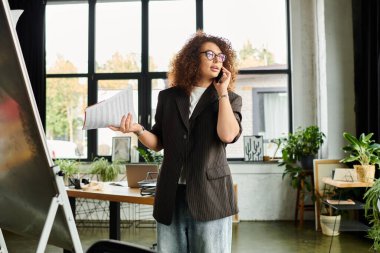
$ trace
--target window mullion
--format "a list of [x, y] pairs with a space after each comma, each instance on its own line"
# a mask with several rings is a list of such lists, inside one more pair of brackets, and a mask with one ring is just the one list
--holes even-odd
[[[89, 23], [88, 56], [88, 104], [91, 105], [97, 103], [97, 81], [94, 77], [95, 73], [95, 16], [96, 0], [89, 0]], [[97, 155], [97, 129], [87, 131], [88, 145], [88, 159], [91, 160]]]
[[200, 29], [203, 30], [203, 0], [195, 0], [196, 2], [196, 30]]
[[287, 26], [286, 24], [287, 34], [287, 56], [288, 64], [287, 62], [288, 68], [288, 106], [289, 132], [293, 132], [293, 120], [292, 115], [293, 109], [292, 111], [293, 106], [292, 99], [292, 77], [291, 72], [292, 74], [291, 68], [292, 70], [291, 59], [291, 41], [290, 20], [290, 5], [289, 0], [286, 0], [286, 18]]
[[141, 65], [142, 63], [142, 75], [141, 82], [139, 86], [139, 110], [141, 119], [140, 123], [144, 126], [148, 127], [148, 115], [151, 107], [151, 103], [148, 99], [151, 91], [149, 89], [150, 85], [150, 81], [148, 76], [149, 74], [149, 41], [148, 43], [149, 37], [149, 0], [142, 0], [142, 48]]

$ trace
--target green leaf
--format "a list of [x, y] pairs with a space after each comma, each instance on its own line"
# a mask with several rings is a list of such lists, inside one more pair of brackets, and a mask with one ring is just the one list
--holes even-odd
[[[368, 135], [364, 136], [364, 140], [367, 142], [370, 142], [373, 135], [373, 133], [369, 133]], [[364, 134], [365, 133], [361, 134], [364, 135]]]
[[359, 148], [360, 144], [360, 143], [358, 139], [352, 135], [346, 132], [344, 132], [343, 135], [346, 140], [352, 145], [354, 146], [358, 146]]
[[150, 149], [146, 149], [139, 147], [135, 146], [134, 148], [136, 149], [143, 158], [146, 163], [155, 163], [159, 164], [162, 163], [163, 157], [162, 153], [156, 152]]

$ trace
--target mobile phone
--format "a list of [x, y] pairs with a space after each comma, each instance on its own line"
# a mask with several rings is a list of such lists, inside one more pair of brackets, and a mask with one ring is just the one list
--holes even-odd
[[219, 82], [221, 79], [223, 75], [223, 73], [222, 69], [221, 69], [218, 75], [215, 79], [215, 82], [218, 83], [219, 83]]

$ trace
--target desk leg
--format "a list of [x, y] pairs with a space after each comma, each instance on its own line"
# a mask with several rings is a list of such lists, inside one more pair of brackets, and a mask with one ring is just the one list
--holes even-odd
[[118, 202], [112, 202], [111, 200], [109, 208], [110, 212], [109, 227], [109, 238], [112, 239], [116, 240], [120, 240], [120, 203]]
[[[69, 201], [70, 205], [73, 215], [73, 216], [75, 220], [76, 206], [76, 198], [74, 197], [69, 197]], [[64, 248], [63, 253], [72, 253], [74, 252], [65, 249]]]

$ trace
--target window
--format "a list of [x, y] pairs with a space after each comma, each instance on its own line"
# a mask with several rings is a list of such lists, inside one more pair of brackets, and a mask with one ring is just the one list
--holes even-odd
[[83, 123], [83, 111], [87, 104], [87, 78], [50, 78], [47, 80], [46, 95], [46, 133], [47, 141], [51, 157], [54, 158], [87, 158], [87, 132], [81, 130]]
[[265, 69], [287, 69], [287, 54], [286, 1], [282, 0], [253, 0], [249, 1], [243, 0], [236, 0], [232, 3], [228, 0], [208, 0], [204, 2], [204, 28], [205, 32], [218, 35], [229, 39], [237, 53], [239, 70], [257, 69], [261, 67]]
[[185, 1], [150, 1], [149, 10], [149, 67], [149, 71], [168, 71], [168, 66], [172, 58], [185, 42], [188, 39], [189, 35], [195, 32], [195, 1]]
[[[159, 91], [169, 87], [166, 75], [170, 62], [175, 54], [198, 27], [208, 33], [229, 39], [237, 53], [239, 73], [236, 84], [236, 92], [243, 97], [243, 135], [264, 135], [266, 153], [270, 153], [269, 140], [287, 134], [291, 122], [288, 120], [290, 99], [288, 95], [290, 75], [288, 40], [287, 0], [247, 1], [209, 0], [205, 1], [187, 0], [82, 1], [68, 1], [48, 0], [46, 11], [46, 61], [47, 77], [46, 106], [46, 134], [53, 158], [70, 158], [91, 160], [97, 156], [112, 157], [112, 137], [123, 135], [106, 129], [82, 131], [84, 107], [105, 99], [123, 89], [132, 87], [136, 120], [148, 129], [153, 125]], [[243, 137], [237, 143], [227, 146], [227, 155], [229, 159], [243, 160]], [[132, 135], [132, 147], [139, 145], [136, 136]], [[132, 161], [137, 161], [136, 153], [132, 148]]]
[[[288, 103], [287, 88], [288, 84], [287, 75], [275, 74], [240, 74], [237, 79], [236, 88], [236, 93], [242, 96], [243, 103], [242, 110], [242, 123], [243, 131], [242, 135], [262, 135], [264, 139], [264, 154], [273, 154], [275, 146], [270, 144], [271, 139], [282, 137], [288, 133], [289, 126], [288, 117]], [[230, 158], [241, 158], [243, 148], [243, 138], [241, 138], [234, 144], [227, 146], [227, 153]]]
[[101, 2], [96, 4], [96, 27], [95, 36], [96, 72], [108, 73], [125, 72], [141, 72], [141, 3], [138, 1], [129, 1], [127, 2]]
[[[98, 80], [98, 101], [102, 101], [114, 95], [120, 91], [127, 88], [132, 87], [133, 92], [133, 96], [134, 108], [138, 108], [137, 104], [138, 98], [138, 84], [137, 80]], [[102, 128], [97, 130], [97, 154], [100, 156], [111, 156], [112, 152], [112, 137], [120, 136], [124, 136], [124, 134], [117, 132], [111, 130], [106, 128]], [[127, 134], [132, 137], [131, 147], [138, 145], [137, 137], [133, 134]], [[138, 109], [134, 112], [138, 115]]]
[[152, 96], [152, 102], [151, 100], [152, 107], [150, 116], [151, 114], [152, 116], [152, 125], [154, 125], [155, 121], [154, 117], [156, 112], [156, 108], [158, 100], [158, 95], [160, 91], [165, 89], [169, 87], [168, 80], [166, 79], [153, 79], [152, 82], [152, 92], [151, 90]]
[[[254, 0], [250, 1], [236, 0], [233, 4], [227, 0], [209, 0], [204, 2], [204, 29], [206, 33], [216, 34], [229, 39], [237, 55], [239, 74], [236, 85], [236, 92], [243, 97], [242, 113], [243, 117], [242, 123], [243, 131], [242, 135], [262, 135], [264, 139], [264, 155], [273, 155], [274, 151], [270, 143], [271, 139], [282, 137], [289, 132], [288, 110], [289, 106], [288, 88], [289, 68], [288, 63], [286, 9], [287, 2], [283, 0], [270, 0], [266, 1]], [[241, 158], [243, 154], [243, 138], [240, 138], [235, 144], [227, 146], [227, 154], [229, 158]]]
[[[46, 5], [46, 70], [48, 74], [77, 73], [86, 73], [88, 68], [87, 60], [88, 58], [88, 4], [81, 3], [79, 4], [51, 5]], [[69, 12], [70, 18], [67, 18]], [[62, 65], [65, 61], [66, 65]]]

